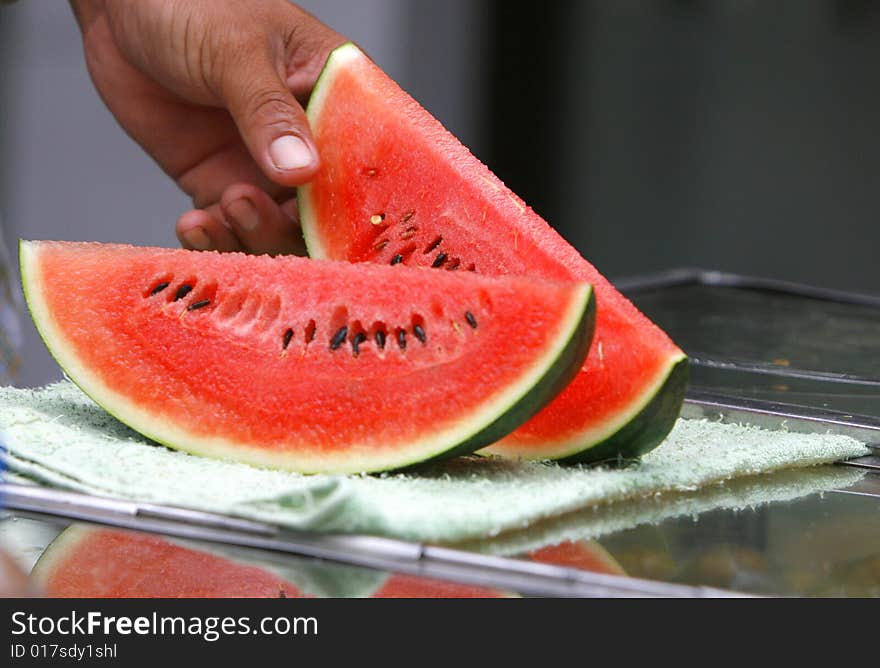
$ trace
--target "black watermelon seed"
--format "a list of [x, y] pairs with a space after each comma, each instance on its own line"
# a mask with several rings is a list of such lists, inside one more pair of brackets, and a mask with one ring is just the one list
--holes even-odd
[[397, 338], [398, 344], [401, 350], [406, 350], [406, 335], [405, 330], [399, 330], [397, 334]]
[[398, 254], [394, 255], [390, 262], [390, 265], [395, 265], [402, 262], [404, 258], [403, 257], [402, 255], [398, 253]]
[[386, 336], [385, 332], [381, 330], [377, 330], [375, 334], [375, 340], [377, 345], [379, 349], [384, 349], [386, 340]]
[[477, 329], [477, 322], [475, 318], [471, 312], [468, 310], [465, 314], [465, 318], [467, 322], [472, 328]]
[[447, 254], [444, 252], [442, 252], [437, 255], [431, 266], [433, 268], [437, 268], [443, 265], [447, 258]]
[[291, 341], [294, 333], [292, 328], [288, 328], [285, 332], [283, 336], [283, 349], [287, 348]]
[[367, 340], [367, 336], [363, 332], [359, 332], [354, 338], [352, 342], [352, 347], [354, 356], [357, 357], [359, 353], [359, 348], [362, 343]]
[[210, 305], [210, 300], [204, 299], [199, 301], [198, 301], [191, 304], [187, 307], [187, 311], [193, 311], [204, 307]]
[[426, 344], [426, 334], [423, 328], [418, 325], [414, 325], [413, 330], [415, 335], [422, 344]]
[[188, 284], [182, 284], [178, 289], [175, 295], [174, 300], [175, 301], [179, 300], [186, 296], [190, 292], [191, 292], [194, 287]]
[[343, 343], [347, 335], [348, 330], [347, 326], [342, 326], [336, 333], [332, 338], [330, 342], [330, 350], [336, 350]]
[[151, 296], [157, 294], [165, 289], [169, 286], [169, 282], [165, 281], [167, 282], [162, 282], [157, 285], [150, 293]]

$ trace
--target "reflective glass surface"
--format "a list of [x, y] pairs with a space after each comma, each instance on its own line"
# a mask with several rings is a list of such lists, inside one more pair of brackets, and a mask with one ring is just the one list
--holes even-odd
[[691, 386], [709, 388], [738, 396], [766, 399], [880, 416], [880, 308], [771, 290], [694, 284], [654, 289], [642, 288], [630, 295], [636, 305], [663, 328], [693, 358]]
[[[787, 472], [736, 481], [691, 493], [673, 494], [571, 515], [511, 534], [448, 548], [603, 574], [758, 595], [880, 597], [880, 475], [831, 465], [813, 471]], [[0, 519], [0, 545], [32, 579], [43, 595], [66, 597], [380, 597], [515, 597], [524, 594], [511, 588], [466, 582], [378, 570], [276, 552], [79, 523], [66, 523], [12, 512]]]

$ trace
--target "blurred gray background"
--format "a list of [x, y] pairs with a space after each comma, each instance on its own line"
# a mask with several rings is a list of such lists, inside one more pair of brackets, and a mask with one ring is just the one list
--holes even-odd
[[[656, 0], [560, 0], [535, 6], [497, 0], [306, 0], [300, 4], [355, 41], [610, 278], [682, 266], [699, 266], [878, 294], [873, 253], [879, 246], [880, 165], [880, 14], [868, 0]], [[174, 246], [173, 223], [189, 202], [122, 131], [94, 92], [82, 59], [80, 37], [67, 2], [30, 0], [0, 8], [0, 215], [8, 248], [17, 238], [91, 240]], [[38, 385], [61, 376], [25, 317], [24, 365], [18, 384]]]

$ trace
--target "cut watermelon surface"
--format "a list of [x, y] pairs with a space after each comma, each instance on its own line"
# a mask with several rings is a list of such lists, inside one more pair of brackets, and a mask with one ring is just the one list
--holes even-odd
[[421, 599], [426, 598], [462, 599], [467, 598], [513, 598], [518, 596], [513, 593], [487, 587], [459, 583], [416, 576], [400, 574], [391, 574], [382, 586], [372, 594], [371, 598]]
[[[306, 590], [263, 567], [180, 544], [161, 535], [80, 524], [75, 524], [64, 530], [45, 550], [30, 573], [44, 595], [54, 598], [310, 598], [328, 593], [309, 591], [307, 578]], [[492, 598], [511, 597], [515, 594], [490, 588], [400, 574], [377, 574], [377, 581], [369, 591], [353, 595], [375, 598]], [[324, 582], [332, 581], [333, 566], [323, 565], [326, 570]], [[292, 578], [297, 580], [295, 566], [292, 562], [288, 567]]]
[[583, 368], [569, 387], [536, 416], [487, 451], [521, 458], [555, 458], [591, 461], [636, 457], [655, 447], [669, 432], [680, 410], [687, 379], [687, 359], [681, 350], [608, 282], [602, 275], [354, 45], [347, 44], [332, 52], [306, 110], [321, 158], [321, 169], [313, 181], [298, 190], [300, 216], [309, 252], [313, 257], [391, 265], [400, 264], [432, 268], [446, 275], [454, 273], [509, 274], [587, 282], [595, 286], [597, 305], [596, 337]]
[[110, 413], [151, 439], [191, 453], [305, 472], [361, 472], [394, 469], [445, 456], [472, 452], [504, 436], [546, 404], [576, 373], [584, 358], [594, 321], [592, 293], [586, 284], [447, 274], [403, 267], [383, 267], [304, 259], [72, 242], [21, 242], [20, 253], [23, 286], [32, 317], [51, 353], [74, 382]]
[[262, 568], [234, 561], [211, 553], [182, 546], [157, 535], [72, 524], [49, 545], [33, 568], [32, 575], [46, 596], [56, 598], [301, 598], [305, 596], [295, 585]]
[[564, 541], [560, 543], [543, 547], [528, 553], [525, 557], [533, 561], [578, 569], [592, 572], [626, 576], [626, 572], [621, 566], [598, 542], [586, 540], [579, 540], [575, 541]]

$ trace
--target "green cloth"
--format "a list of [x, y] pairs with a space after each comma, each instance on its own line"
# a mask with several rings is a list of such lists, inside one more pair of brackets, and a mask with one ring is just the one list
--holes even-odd
[[829, 464], [740, 477], [717, 484], [710, 484], [696, 491], [670, 492], [633, 498], [611, 504], [602, 504], [538, 522], [522, 530], [504, 533], [490, 540], [467, 540], [456, 543], [455, 548], [501, 556], [515, 556], [566, 541], [595, 540], [642, 525], [655, 525], [672, 518], [685, 517], [695, 518], [705, 512], [723, 509], [738, 511], [757, 508], [770, 503], [792, 501], [799, 498], [836, 489], [844, 489], [856, 483], [866, 475], [866, 470]]
[[703, 420], [679, 420], [667, 440], [637, 465], [620, 470], [466, 456], [408, 473], [353, 476], [303, 475], [202, 458], [170, 450], [149, 441], [115, 420], [66, 380], [39, 390], [0, 388], [0, 438], [8, 451], [4, 456], [10, 471], [35, 481], [65, 489], [186, 507], [267, 521], [295, 529], [364, 533], [428, 542], [461, 542], [513, 535], [552, 520], [563, 521], [577, 511], [635, 509], [624, 521], [631, 525], [658, 513], [650, 499], [660, 493], [679, 500], [698, 489], [740, 477], [820, 464], [868, 454], [866, 446], [847, 436], [830, 434], [799, 434]]

